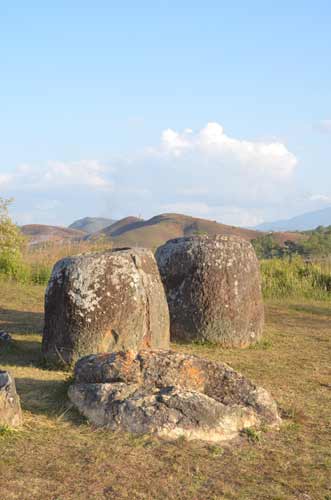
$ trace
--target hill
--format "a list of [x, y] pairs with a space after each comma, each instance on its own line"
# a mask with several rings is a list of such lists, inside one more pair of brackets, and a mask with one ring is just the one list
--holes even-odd
[[109, 226], [115, 222], [114, 220], [108, 218], [96, 217], [86, 217], [75, 221], [70, 225], [69, 224], [69, 229], [74, 229], [78, 230], [83, 231], [89, 234], [92, 234], [101, 230]]
[[266, 222], [259, 225], [254, 228], [262, 231], [302, 231], [314, 229], [319, 226], [327, 226], [331, 225], [331, 206], [324, 209], [319, 210], [305, 213], [301, 215], [288, 219], [284, 220], [280, 220], [273, 222]]
[[46, 225], [36, 224], [29, 224], [21, 227], [21, 233], [29, 239], [29, 243], [32, 245], [40, 243], [47, 241], [52, 241], [73, 240], [80, 239], [87, 234], [79, 230], [62, 227]]
[[[217, 234], [230, 235], [236, 235], [248, 240], [252, 240], [263, 234], [259, 231], [221, 224], [215, 221], [188, 216], [174, 213], [157, 215], [146, 221], [133, 217], [127, 217], [100, 231], [93, 236], [97, 237], [103, 235], [112, 240], [115, 247], [128, 246], [142, 246], [151, 248], [155, 248], [161, 245], [170, 239], [197, 234], [204, 234], [213, 235]], [[275, 233], [275, 238], [278, 243], [282, 245], [287, 240], [297, 241], [302, 236], [297, 233]]]
[[[92, 227], [87, 224], [80, 223], [80, 227], [86, 227], [83, 231], [72, 227], [74, 223], [68, 228], [55, 226], [35, 224], [21, 226], [22, 233], [29, 238], [31, 244], [36, 244], [47, 241], [80, 240], [91, 240], [102, 238], [110, 239], [115, 247], [141, 246], [154, 249], [173, 238], [198, 234], [204, 234], [213, 235], [218, 234], [239, 236], [250, 241], [267, 234], [258, 230], [242, 228], [223, 224], [212, 220], [197, 218], [181, 214], [170, 213], [155, 216], [148, 220], [144, 220], [133, 216], [126, 217], [96, 232], [89, 233], [85, 230]], [[307, 237], [301, 233], [295, 232], [274, 232], [273, 237], [275, 242], [283, 247], [285, 241], [292, 241], [296, 243]], [[76, 222], [85, 221], [93, 218], [86, 218]]]
[[135, 229], [145, 222], [144, 220], [133, 216], [128, 216], [110, 225], [102, 230], [98, 232], [98, 235], [103, 234], [108, 237], [110, 236], [113, 237], [118, 236], [124, 232], [127, 232]]

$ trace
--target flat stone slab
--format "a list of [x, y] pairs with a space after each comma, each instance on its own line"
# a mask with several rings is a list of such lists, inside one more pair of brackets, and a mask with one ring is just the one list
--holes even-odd
[[234, 438], [244, 429], [250, 427], [258, 428], [262, 425], [276, 426], [281, 422], [275, 402], [266, 390], [256, 385], [228, 365], [169, 350], [142, 350], [137, 354], [127, 351], [86, 356], [77, 362], [75, 368], [75, 383], [70, 386], [68, 394], [71, 401], [88, 420], [97, 426], [105, 426], [112, 430], [119, 430], [139, 434], [150, 433], [169, 438], [184, 436], [189, 439], [200, 439], [212, 442], [224, 441]]

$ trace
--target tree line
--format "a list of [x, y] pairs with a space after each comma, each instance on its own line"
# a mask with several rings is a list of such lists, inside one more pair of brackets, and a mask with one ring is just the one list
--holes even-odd
[[305, 258], [320, 258], [331, 257], [331, 225], [327, 226], [328, 227], [320, 226], [313, 230], [298, 232], [298, 235], [303, 235], [296, 241], [288, 240], [282, 245], [279, 244], [272, 233], [260, 236], [251, 241], [255, 249], [258, 258], [263, 259], [290, 257], [294, 255], [299, 255]]

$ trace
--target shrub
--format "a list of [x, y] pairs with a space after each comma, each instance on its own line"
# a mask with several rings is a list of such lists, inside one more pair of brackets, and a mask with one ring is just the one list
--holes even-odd
[[35, 263], [31, 265], [31, 274], [30, 281], [36, 284], [43, 285], [43, 284], [47, 284], [50, 278], [51, 274], [52, 268], [46, 264], [40, 263]]
[[8, 208], [12, 200], [0, 198], [0, 273], [12, 278], [18, 279], [22, 281], [28, 279], [29, 271], [28, 266], [25, 265], [23, 261], [22, 251], [25, 244], [25, 240], [17, 226], [11, 220], [8, 213]]
[[268, 234], [257, 237], [251, 241], [251, 242], [255, 250], [256, 254], [259, 259], [269, 259], [282, 256], [282, 249], [280, 245], [276, 242], [272, 234]]

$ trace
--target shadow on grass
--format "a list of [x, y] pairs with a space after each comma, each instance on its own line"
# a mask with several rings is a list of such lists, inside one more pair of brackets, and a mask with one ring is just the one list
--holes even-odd
[[68, 377], [65, 379], [39, 379], [27, 377], [16, 377], [15, 380], [17, 391], [20, 397], [22, 409], [30, 412], [36, 415], [41, 415], [53, 418], [64, 418], [78, 425], [87, 421], [80, 415], [72, 406], [68, 398], [67, 394], [69, 386], [72, 382], [72, 378]]
[[326, 316], [331, 316], [331, 306], [330, 304], [323, 306], [318, 306], [307, 304], [308, 305], [302, 304], [298, 305], [290, 305], [288, 306], [289, 308], [298, 312], [302, 312], [315, 315]]
[[32, 332], [37, 333], [42, 333], [44, 320], [44, 315], [41, 313], [34, 312], [13, 310], [0, 308], [0, 328], [10, 333], [19, 333], [23, 332], [30, 333]]
[[330, 327], [331, 307], [330, 305], [324, 305], [294, 304], [287, 304], [283, 306], [275, 305], [269, 305], [267, 309], [267, 323], [275, 325], [279, 328], [290, 329], [294, 327], [302, 329], [302, 333], [306, 334], [308, 329], [317, 333], [321, 330]]
[[14, 366], [25, 367], [34, 366], [38, 368], [42, 366], [41, 343], [37, 341], [26, 338], [26, 340], [22, 334], [22, 339], [14, 339], [7, 343], [0, 345], [0, 363], [5, 365]]

